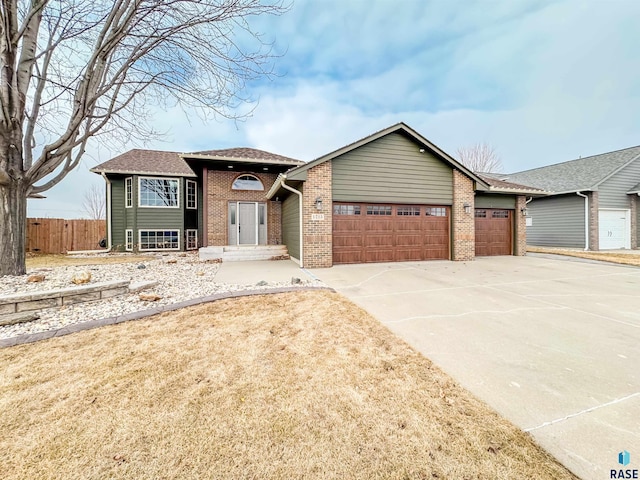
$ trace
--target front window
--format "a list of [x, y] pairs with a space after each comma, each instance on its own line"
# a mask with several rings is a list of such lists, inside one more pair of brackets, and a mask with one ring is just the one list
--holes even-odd
[[232, 190], [246, 190], [261, 191], [265, 189], [261, 181], [256, 177], [252, 175], [241, 175], [235, 179], [232, 185]]
[[178, 179], [169, 179], [142, 177], [139, 180], [139, 207], [146, 207], [171, 208], [177, 208], [179, 205], [178, 197], [179, 193], [179, 184]]
[[195, 181], [186, 180], [186, 209], [197, 209], [197, 185]]
[[132, 178], [130, 177], [125, 179], [125, 207], [127, 208], [131, 208], [133, 203], [132, 182]]
[[179, 250], [179, 230], [139, 230], [139, 250]]

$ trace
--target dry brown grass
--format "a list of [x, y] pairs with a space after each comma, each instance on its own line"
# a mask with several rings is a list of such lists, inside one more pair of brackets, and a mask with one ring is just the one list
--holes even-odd
[[569, 256], [587, 259], [604, 261], [612, 263], [623, 264], [627, 265], [640, 266], [640, 250], [636, 253], [621, 253], [599, 252], [594, 252], [557, 248], [552, 248], [532, 246], [527, 246], [527, 252], [538, 253], [553, 254]]
[[4, 479], [70, 479], [251, 478], [466, 479], [575, 478], [528, 437], [454, 383], [452, 379], [345, 298], [324, 290], [231, 299], [145, 319], [0, 351], [0, 470]]
[[59, 254], [35, 254], [37, 255], [28, 256], [26, 260], [26, 265], [28, 269], [35, 268], [67, 266], [98, 265], [109, 264], [128, 263], [146, 261], [152, 260], [154, 258], [149, 256], [129, 255], [106, 255], [82, 257], [71, 256]]

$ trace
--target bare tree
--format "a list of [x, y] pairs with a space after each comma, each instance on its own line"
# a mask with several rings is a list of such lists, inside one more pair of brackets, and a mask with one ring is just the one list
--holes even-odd
[[457, 156], [461, 163], [474, 172], [500, 172], [503, 168], [502, 162], [494, 147], [486, 143], [478, 143], [468, 147], [457, 148]]
[[240, 95], [248, 80], [267, 74], [273, 57], [270, 47], [250, 25], [251, 19], [264, 14], [279, 14], [286, 10], [280, 0], [260, 2], [255, 0], [0, 0], [0, 275], [25, 273], [26, 197], [53, 187], [78, 165], [90, 138], [107, 132], [124, 142], [133, 139], [144, 139], [155, 133], [149, 126], [151, 107], [169, 108], [176, 105], [194, 107], [204, 116], [241, 117], [238, 107], [246, 100]]
[[105, 219], [106, 204], [104, 187], [103, 189], [96, 185], [92, 185], [84, 194], [82, 204], [82, 211], [86, 214], [89, 219], [98, 220]]

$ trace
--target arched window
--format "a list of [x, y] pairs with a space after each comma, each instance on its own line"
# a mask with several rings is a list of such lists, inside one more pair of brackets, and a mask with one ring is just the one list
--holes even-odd
[[256, 177], [252, 175], [239, 175], [234, 181], [232, 185], [232, 190], [244, 190], [261, 191], [265, 189], [261, 181]]

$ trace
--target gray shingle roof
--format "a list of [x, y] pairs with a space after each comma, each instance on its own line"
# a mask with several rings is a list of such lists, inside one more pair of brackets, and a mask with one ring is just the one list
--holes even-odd
[[640, 145], [621, 150], [583, 158], [534, 169], [501, 176], [502, 180], [530, 185], [555, 193], [570, 192], [595, 189], [603, 181], [616, 171], [635, 159], [640, 158]]
[[194, 177], [196, 176], [192, 170], [185, 161], [180, 157], [178, 152], [171, 152], [152, 150], [133, 149], [115, 157], [91, 169], [92, 172], [101, 173], [147, 174], [176, 175]]
[[295, 166], [305, 163], [295, 159], [253, 148], [231, 148], [227, 149], [201, 151], [181, 155], [185, 158], [194, 158], [211, 157], [217, 159], [246, 161], [249, 162], [254, 161]]
[[503, 180], [489, 173], [475, 173], [489, 185], [489, 191], [502, 192], [519, 192], [537, 194], [543, 194], [547, 193], [544, 190], [526, 185], [511, 182]]

